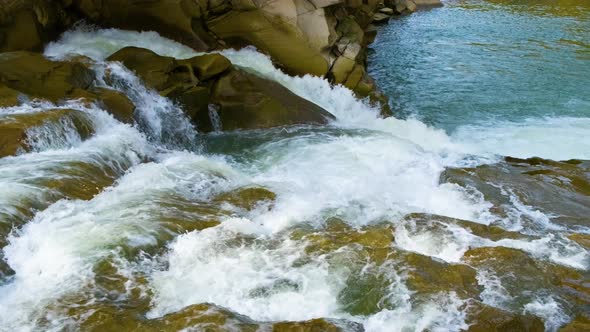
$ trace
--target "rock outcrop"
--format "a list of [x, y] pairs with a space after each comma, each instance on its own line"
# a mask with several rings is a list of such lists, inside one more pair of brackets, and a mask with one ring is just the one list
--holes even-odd
[[108, 60], [119, 61], [132, 70], [150, 87], [180, 104], [185, 112], [202, 132], [217, 130], [255, 129], [300, 124], [324, 124], [334, 117], [322, 108], [296, 95], [286, 88], [275, 82], [234, 67], [226, 58], [218, 54], [203, 55], [184, 60], [177, 60], [171, 57], [160, 56], [150, 50], [133, 47], [127, 47], [110, 56]]

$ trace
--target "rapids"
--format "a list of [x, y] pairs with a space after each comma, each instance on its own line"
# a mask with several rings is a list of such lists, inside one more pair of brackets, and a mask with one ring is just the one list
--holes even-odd
[[[57, 105], [29, 101], [20, 107], [0, 109], [0, 122], [18, 114], [75, 107], [86, 114], [95, 134], [84, 140], [67, 123], [35, 128], [34, 151], [0, 159], [0, 241], [5, 264], [0, 266], [0, 330], [15, 331], [86, 329], [98, 320], [154, 321], [194, 304], [210, 303], [257, 322], [298, 321], [320, 318], [357, 322], [368, 331], [456, 331], [467, 328], [470, 297], [503, 310], [542, 317], [546, 329], [553, 332], [585, 309], [552, 283], [553, 271], [588, 278], [590, 252], [570, 235], [590, 235], [587, 217], [563, 223], [550, 207], [528, 205], [526, 190], [496, 178], [488, 179], [485, 167], [512, 167], [501, 155], [589, 159], [588, 118], [552, 118], [519, 122], [466, 123], [452, 131], [416, 116], [382, 119], [368, 102], [356, 99], [349, 90], [313, 76], [291, 77], [276, 69], [269, 58], [251, 48], [221, 52], [235, 64], [278, 82], [338, 117], [326, 127], [297, 127], [200, 135], [173, 102], [144, 87], [139, 79], [120, 64], [104, 62], [106, 57], [125, 46], [146, 47], [162, 55], [186, 58], [196, 55], [193, 50], [152, 33], [78, 27], [46, 47], [45, 56], [60, 59], [79, 54], [93, 58], [99, 84], [122, 91], [137, 105], [135, 126], [122, 124], [95, 105], [82, 105], [73, 100]], [[277, 195], [273, 202], [246, 208], [217, 198], [245, 187], [263, 187]], [[452, 286], [440, 286], [437, 274], [451, 272], [469, 277], [478, 294]], [[523, 257], [509, 274], [484, 256], [487, 249], [511, 252], [506, 257]], [[380, 235], [392, 233], [393, 242], [377, 248], [374, 239], [363, 242], [362, 236], [385, 224], [388, 228]], [[587, 170], [559, 170], [569, 165], [556, 165], [559, 178], [587, 179]], [[549, 128], [560, 135], [552, 138], [539, 134]], [[449, 170], [464, 170], [472, 176], [449, 174]], [[420, 282], [420, 268], [433, 276]], [[107, 71], [114, 78], [107, 83], [102, 78]], [[418, 20], [424, 13], [399, 21]], [[375, 253], [387, 250], [385, 260]]]

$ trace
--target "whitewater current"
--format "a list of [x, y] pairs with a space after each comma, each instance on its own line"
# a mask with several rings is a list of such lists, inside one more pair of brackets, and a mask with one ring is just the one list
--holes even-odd
[[[427, 255], [447, 263], [458, 263], [469, 248], [501, 246], [523, 250], [537, 259], [579, 270], [590, 268], [589, 252], [559, 233], [565, 229], [535, 207], [513, 203], [514, 214], [500, 217], [490, 212], [491, 205], [477, 190], [439, 181], [442, 172], [448, 167], [469, 167], [496, 162], [502, 154], [521, 158], [539, 154], [588, 159], [589, 155], [566, 152], [558, 138], [534, 146], [518, 147], [507, 144], [516, 130], [522, 134], [544, 125], [534, 124], [521, 128], [502, 127], [503, 135], [467, 128], [452, 137], [415, 119], [378, 118], [378, 110], [340, 86], [333, 86], [319, 77], [290, 77], [274, 67], [270, 59], [252, 48], [222, 51], [234, 64], [281, 83], [295, 93], [325, 108], [338, 119], [323, 128], [299, 127], [232, 133], [211, 133], [205, 141], [174, 103], [143, 86], [139, 79], [120, 64], [104, 61], [110, 54], [126, 46], [146, 47], [161, 55], [186, 58], [198, 55], [191, 49], [152, 33], [82, 28], [68, 32], [46, 48], [45, 55], [56, 60], [79, 54], [93, 58], [99, 84], [125, 92], [137, 107], [135, 125], [122, 124], [97, 106], [71, 101], [58, 105], [32, 101], [17, 107], [0, 109], [1, 116], [66, 108], [81, 109], [91, 121], [95, 134], [85, 141], [66, 123], [39, 129], [31, 152], [0, 159], [0, 215], [7, 220], [18, 220], [1, 252], [11, 271], [0, 283], [0, 331], [64, 330], [74, 327], [83, 316], [71, 315], [73, 307], [95, 304], [97, 263], [107, 259], [127, 281], [117, 300], [133, 297], [137, 289], [150, 296], [147, 318], [158, 318], [193, 304], [211, 303], [258, 321], [306, 320], [320, 317], [349, 320], [362, 324], [367, 331], [455, 331], [465, 328], [465, 300], [448, 291], [415, 304], [401, 269], [393, 268], [384, 272], [391, 282], [385, 300], [396, 305], [369, 315], [347, 313], [338, 298], [352, 270], [336, 265], [323, 255], [303, 260], [305, 244], [289, 236], [289, 230], [303, 225], [320, 226], [330, 217], [337, 217], [356, 228], [387, 221], [395, 226], [395, 248]], [[520, 223], [519, 216], [528, 215], [539, 227], [527, 231], [536, 237], [493, 241], [451, 226], [437, 230], [413, 227], [404, 216], [411, 213], [425, 213], [462, 219], [486, 225], [499, 221], [508, 228]], [[194, 208], [193, 202], [206, 202], [216, 195], [247, 186], [265, 187], [277, 195], [272, 207], [260, 206], [250, 211], [229, 214]], [[559, 299], [538, 291], [522, 298], [515, 311], [542, 316], [549, 331], [572, 319]], [[96, 194], [84, 199], [57, 193], [44, 183], [56, 178], [76, 188], [84, 178], [70, 175], [72, 170], [91, 168], [105, 174]], [[483, 288], [482, 298], [485, 303], [511, 309], [511, 298], [497, 277], [478, 270], [478, 281]], [[164, 221], [172, 215], [185, 220], [220, 221], [218, 226], [175, 234]], [[278, 288], [262, 297], [252, 292], [284, 279], [297, 286]], [[586, 135], [588, 124], [575, 123], [582, 133], [573, 132], [563, 119], [566, 135]], [[35, 214], [23, 213], [23, 204], [35, 206]], [[117, 79], [100, 79], [107, 72]], [[236, 244], [235, 238], [251, 239]]]

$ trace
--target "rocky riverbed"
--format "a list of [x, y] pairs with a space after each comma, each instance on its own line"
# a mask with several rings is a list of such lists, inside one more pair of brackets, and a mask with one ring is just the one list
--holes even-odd
[[[217, 1], [213, 0], [87, 1], [0, 0], [0, 321], [0, 331], [434, 331], [583, 331], [590, 328], [590, 165], [585, 154], [572, 149], [537, 150], [536, 135], [524, 139], [529, 156], [515, 139], [511, 150], [478, 137], [493, 137], [482, 124], [448, 124], [419, 99], [409, 98], [425, 92], [406, 82], [422, 83], [447, 103], [449, 94], [420, 80], [426, 67], [433, 75], [429, 80], [449, 80], [425, 53], [434, 52], [424, 40], [449, 12], [465, 21], [505, 15], [520, 15], [522, 8], [487, 2], [446, 3], [418, 0], [373, 1], [337, 0]], [[590, 20], [588, 8], [561, 2], [539, 8], [579, 25], [565, 36], [574, 40]], [[558, 92], [575, 101], [580, 147], [587, 145], [585, 96], [565, 83]], [[402, 40], [396, 34], [423, 29], [419, 22], [428, 22], [427, 33]], [[387, 53], [408, 66], [387, 66]], [[448, 43], [472, 60], [472, 49]], [[550, 68], [551, 74], [568, 67], [563, 63]], [[583, 51], [577, 61], [588, 63]]]

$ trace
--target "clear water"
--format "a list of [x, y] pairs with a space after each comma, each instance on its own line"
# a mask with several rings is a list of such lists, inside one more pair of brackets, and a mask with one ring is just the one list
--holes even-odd
[[557, 159], [588, 158], [590, 133], [590, 2], [559, 0], [551, 1], [450, 1], [442, 7], [424, 11], [392, 21], [380, 31], [369, 59], [370, 71], [380, 85], [392, 99], [397, 114], [402, 118], [415, 117], [428, 124], [444, 130], [457, 140], [472, 141], [479, 146], [501, 155], [538, 156]]

